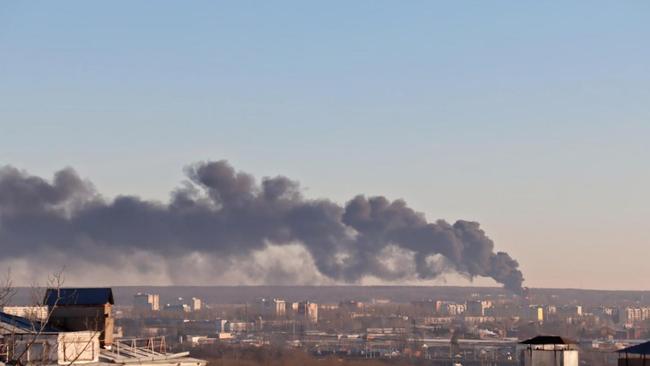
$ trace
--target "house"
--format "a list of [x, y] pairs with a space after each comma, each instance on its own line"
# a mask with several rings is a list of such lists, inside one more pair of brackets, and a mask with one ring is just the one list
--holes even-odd
[[0, 355], [0, 362], [7, 362], [16, 363], [19, 359], [22, 364], [56, 364], [63, 365], [72, 363], [83, 364], [99, 362], [100, 349], [99, 344], [99, 333], [91, 331], [66, 332], [42, 322], [0, 312]]
[[43, 301], [48, 307], [50, 314], [47, 322], [22, 317], [0, 312], [0, 365], [4, 362], [15, 364], [47, 366], [76, 364], [88, 366], [107, 366], [112, 364], [119, 366], [137, 364], [141, 366], [206, 366], [206, 361], [189, 357], [189, 352], [168, 353], [164, 337], [154, 337], [143, 339], [113, 339], [113, 330], [112, 306], [114, 302], [111, 288], [68, 288], [64, 289], [48, 289]]
[[109, 288], [55, 288], [51, 289], [47, 289], [43, 302], [49, 309], [50, 315], [48, 324], [68, 331], [92, 331], [99, 332], [100, 346], [110, 348], [113, 342], [113, 336], [114, 320], [112, 314], [112, 308], [114, 301], [112, 290]]

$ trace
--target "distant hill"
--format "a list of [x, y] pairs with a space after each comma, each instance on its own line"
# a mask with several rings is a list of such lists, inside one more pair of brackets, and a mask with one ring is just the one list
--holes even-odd
[[[475, 294], [481, 297], [513, 297], [513, 294], [501, 288], [493, 287], [418, 286], [125, 286], [113, 286], [116, 305], [131, 305], [134, 293], [145, 292], [160, 294], [161, 303], [168, 303], [179, 297], [189, 298], [199, 297], [209, 304], [244, 303], [251, 302], [260, 297], [273, 298], [283, 298], [289, 301], [311, 300], [320, 303], [335, 303], [350, 299], [367, 302], [377, 299], [387, 299], [393, 302], [406, 303], [411, 301], [431, 299], [437, 300], [463, 301]], [[546, 289], [536, 288], [531, 290], [531, 302], [543, 304], [564, 304], [574, 302], [587, 306], [597, 305], [650, 304], [650, 291], [620, 291], [564, 289]], [[34, 290], [21, 287], [11, 303], [22, 304], [33, 304]]]

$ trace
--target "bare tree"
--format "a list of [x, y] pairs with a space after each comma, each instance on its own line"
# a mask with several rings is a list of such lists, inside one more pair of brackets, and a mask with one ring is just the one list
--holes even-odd
[[[18, 366], [23, 366], [23, 357], [28, 354], [45, 331], [47, 327], [54, 309], [58, 304], [61, 298], [57, 298], [53, 306], [48, 309], [45, 319], [40, 319], [40, 321], [36, 321], [36, 319], [30, 319], [32, 328], [27, 342], [22, 350], [17, 357], [12, 356], [13, 361], [15, 361]], [[59, 289], [62, 285], [63, 281], [62, 276], [62, 271], [59, 271], [50, 276], [47, 281], [47, 285], [45, 288], [45, 292], [49, 288], [55, 288]], [[45, 304], [33, 298], [38, 291], [38, 287], [34, 285], [32, 287], [32, 298], [33, 296], [32, 306], [44, 306]]]
[[15, 294], [16, 291], [14, 287], [11, 278], [11, 269], [8, 269], [6, 274], [0, 279], [0, 307], [3, 307], [8, 304], [11, 299]]
[[[22, 330], [20, 335], [16, 326], [12, 328], [12, 333], [5, 336], [5, 340], [9, 337], [9, 342], [5, 342], [7, 363], [19, 366], [25, 366], [26, 355], [30, 365], [38, 365], [38, 360], [34, 360], [29, 357], [31, 351], [39, 345], [41, 355], [51, 352], [51, 346], [45, 336], [51, 334], [50, 329], [51, 317], [62, 300], [61, 289], [63, 285], [63, 270], [49, 276], [45, 287], [32, 285], [32, 309], [46, 308], [45, 317], [38, 317], [35, 313], [28, 317], [30, 321], [31, 329]], [[92, 334], [79, 344], [73, 342], [75, 346], [72, 359], [66, 361], [68, 366], [73, 365], [93, 345], [94, 339], [100, 334], [99, 327], [88, 324], [88, 329]], [[8, 275], [2, 285], [0, 300], [9, 298], [16, 292]], [[54, 291], [57, 295], [47, 305], [45, 301], [47, 291]], [[20, 350], [16, 350], [19, 337], [21, 345]], [[57, 347], [62, 347], [58, 344], [59, 338], [57, 335]]]

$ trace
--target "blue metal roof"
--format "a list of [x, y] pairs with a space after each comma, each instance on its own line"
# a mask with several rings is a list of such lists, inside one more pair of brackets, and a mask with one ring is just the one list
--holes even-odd
[[62, 306], [79, 305], [84, 306], [97, 305], [114, 304], [113, 294], [111, 288], [62, 288], [58, 289], [48, 289], [44, 299], [44, 304], [50, 306]]
[[[22, 317], [0, 312], [0, 322], [4, 323], [25, 331], [29, 332], [40, 331], [43, 326], [43, 323], [38, 321], [33, 321], [29, 319]], [[53, 327], [49, 325], [45, 325], [42, 331], [49, 333], [56, 333], [60, 332], [60, 329]]]
[[646, 355], [650, 354], [650, 341], [643, 343], [625, 348], [617, 351], [619, 353], [638, 354], [642, 355]]

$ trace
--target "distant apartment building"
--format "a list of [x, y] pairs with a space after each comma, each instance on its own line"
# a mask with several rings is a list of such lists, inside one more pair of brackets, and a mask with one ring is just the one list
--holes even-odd
[[544, 320], [544, 307], [539, 305], [530, 305], [528, 311], [529, 309], [529, 313], [528, 318], [533, 321], [536, 322], [542, 323]]
[[187, 313], [195, 311], [200, 311], [203, 307], [203, 301], [199, 298], [193, 297], [188, 300], [182, 297], [178, 297], [174, 302], [166, 304], [163, 309], [164, 311], [182, 313]]
[[435, 302], [434, 300], [434, 312], [437, 314], [442, 314], [443, 310], [443, 305], [444, 307], [445, 302], [440, 300], [436, 300]]
[[556, 316], [557, 314], [557, 307], [554, 305], [546, 305], [545, 308], [545, 310], [547, 317], [550, 316]]
[[287, 305], [285, 300], [276, 298], [272, 299], [264, 298], [260, 298], [254, 305], [254, 309], [258, 314], [264, 318], [271, 318], [275, 317], [277, 318], [286, 316], [287, 310]]
[[627, 323], [633, 323], [643, 321], [650, 319], [650, 307], [626, 307], [624, 313], [624, 318]]
[[160, 311], [160, 302], [158, 294], [138, 293], [133, 297], [134, 310], [139, 311]]
[[314, 323], [314, 324], [318, 322], [318, 304], [313, 302], [307, 301], [302, 302], [298, 303], [297, 312], [298, 315], [305, 318], [309, 323]]
[[481, 317], [486, 315], [486, 310], [492, 307], [492, 302], [488, 300], [471, 300], [466, 302], [466, 308], [465, 313], [470, 316]]
[[363, 309], [364, 305], [363, 302], [361, 302], [354, 300], [345, 300], [340, 302], [339, 301], [338, 308], [339, 308], [343, 310], [350, 311], [357, 311], [361, 309]]
[[607, 318], [614, 322], [615, 323], [619, 323], [620, 321], [620, 312], [618, 308], [616, 307], [599, 307], [598, 312], [602, 317]]
[[192, 312], [193, 311], [200, 311], [202, 308], [202, 300], [199, 298], [193, 297], [191, 303]]
[[495, 321], [495, 317], [489, 316], [469, 316], [465, 315], [462, 320], [467, 324], [474, 325], [486, 323], [490, 323]]
[[189, 305], [181, 303], [182, 304], [166, 304], [163, 310], [167, 312], [174, 313], [188, 313], [192, 311], [192, 309]]
[[324, 304], [319, 304], [319, 309], [322, 310], [334, 311], [340, 309], [340, 305], [336, 303], [328, 303]]
[[574, 315], [578, 317], [583, 316], [583, 307], [580, 305], [572, 305], [568, 306], [568, 308], [570, 310], [570, 314]]
[[583, 309], [581, 305], [565, 305], [556, 309], [558, 315], [562, 317], [563, 318], [575, 318], [583, 316]]
[[466, 311], [466, 304], [463, 304], [451, 302], [445, 302], [442, 306], [441, 310], [441, 314], [451, 316], [458, 316], [464, 314]]
[[282, 299], [273, 299], [273, 307], [275, 311], [275, 316], [280, 317], [284, 317], [286, 314], [286, 301]]
[[217, 333], [221, 333], [230, 332], [230, 322], [226, 319], [217, 319], [216, 322], [216, 331]]

